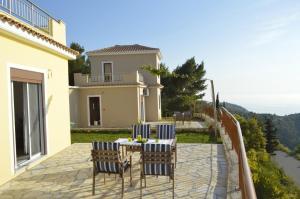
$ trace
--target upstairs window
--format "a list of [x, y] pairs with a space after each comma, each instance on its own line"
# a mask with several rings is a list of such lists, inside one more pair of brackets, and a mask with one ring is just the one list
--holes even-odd
[[112, 62], [104, 62], [103, 65], [103, 70], [104, 82], [112, 82], [113, 74]]

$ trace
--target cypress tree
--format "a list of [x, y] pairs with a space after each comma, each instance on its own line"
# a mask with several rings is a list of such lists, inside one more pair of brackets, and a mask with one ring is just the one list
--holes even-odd
[[276, 149], [277, 145], [279, 144], [277, 136], [277, 130], [271, 118], [267, 118], [265, 121], [265, 129], [264, 127], [266, 142], [266, 151], [271, 154], [273, 154]]

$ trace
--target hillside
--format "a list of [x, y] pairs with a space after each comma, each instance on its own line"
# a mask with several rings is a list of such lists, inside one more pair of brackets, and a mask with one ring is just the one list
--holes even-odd
[[277, 129], [277, 134], [280, 141], [283, 144], [291, 149], [295, 149], [296, 145], [300, 143], [300, 113], [283, 116], [281, 116], [270, 114], [260, 114], [252, 112], [249, 111], [241, 106], [225, 102], [225, 107], [232, 113], [241, 115], [245, 117], [256, 117], [261, 121], [265, 121], [263, 120], [267, 117], [272, 117], [275, 125]]
[[223, 102], [223, 106], [227, 108], [231, 113], [242, 115], [244, 116], [245, 114], [245, 116], [249, 114], [250, 112], [245, 108], [241, 106], [234, 104], [226, 102]]

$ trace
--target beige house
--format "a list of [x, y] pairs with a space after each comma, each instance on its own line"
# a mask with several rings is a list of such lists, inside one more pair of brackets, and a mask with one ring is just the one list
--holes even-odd
[[140, 68], [146, 64], [158, 69], [160, 65], [161, 55], [159, 48], [152, 48], [136, 44], [134, 45], [116, 45], [112, 47], [91, 51], [87, 53], [89, 59], [91, 63], [91, 74], [89, 75], [78, 73], [74, 75], [75, 86], [70, 88], [70, 101], [71, 121], [75, 127], [83, 128], [94, 127], [112, 128], [129, 127], [133, 124], [139, 122], [149, 122], [161, 120], [161, 92], [162, 86], [159, 78]]
[[0, 168], [0, 184], [4, 183], [30, 167], [60, 151], [70, 145], [70, 126], [68, 85], [68, 60], [76, 58], [77, 52], [66, 47], [66, 35], [65, 24], [61, 21], [55, 19], [27, 0], [9, 1], [0, 1], [0, 92], [1, 96], [0, 105], [0, 155], [1, 159]]

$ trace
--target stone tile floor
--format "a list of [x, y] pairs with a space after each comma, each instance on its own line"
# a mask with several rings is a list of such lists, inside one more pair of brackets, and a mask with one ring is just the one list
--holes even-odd
[[[103, 183], [103, 174], [99, 174], [96, 178], [96, 195], [92, 197], [92, 164], [89, 160], [90, 156], [90, 144], [74, 144], [61, 152], [46, 160], [0, 187], [0, 199], [6, 199], [15, 198], [19, 199], [70, 198], [121, 198], [121, 179], [117, 177], [116, 181], [114, 175], [106, 176], [106, 184]], [[211, 144], [178, 144], [178, 158], [177, 167], [175, 171], [175, 198], [226, 198], [227, 174], [227, 165], [223, 148], [223, 145]], [[167, 177], [157, 177], [147, 176], [147, 187], [143, 189], [143, 198], [171, 198], [172, 194], [172, 186]], [[135, 153], [133, 160], [133, 186], [129, 187], [129, 172], [126, 173], [124, 198], [139, 198], [139, 186], [139, 167], [138, 162], [139, 154]]]

